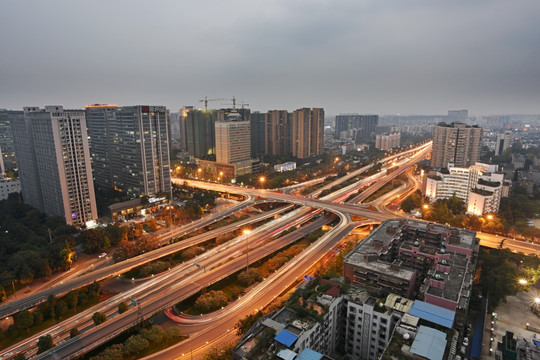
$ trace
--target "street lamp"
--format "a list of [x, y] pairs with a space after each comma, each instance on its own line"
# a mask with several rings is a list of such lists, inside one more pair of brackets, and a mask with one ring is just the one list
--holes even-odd
[[245, 236], [246, 242], [246, 275], [248, 274], [249, 266], [249, 258], [248, 256], [249, 252], [248, 239], [249, 235], [251, 232], [252, 231], [248, 229], [244, 229], [243, 232]]
[[261, 176], [259, 179], [261, 187], [262, 188], [266, 179], [264, 178], [266, 177]]
[[423, 207], [423, 208], [427, 210], [429, 207], [429, 205], [428, 204], [424, 204]]
[[522, 278], [521, 277], [518, 281], [520, 285], [525, 286], [529, 283], [528, 282], [526, 279]]

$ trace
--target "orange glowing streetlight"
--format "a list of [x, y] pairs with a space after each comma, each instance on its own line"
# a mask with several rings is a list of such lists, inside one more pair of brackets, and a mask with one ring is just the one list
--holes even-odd
[[427, 210], [429, 207], [429, 205], [428, 204], [424, 204], [423, 207], [423, 208]]
[[494, 219], [493, 218], [493, 215], [489, 214], [488, 216], [487, 214], [487, 219], [490, 220]]
[[523, 286], [525, 286], [529, 283], [528, 282], [526, 279], [522, 278], [521, 277], [518, 281], [519, 284]]
[[262, 176], [259, 178], [260, 186], [263, 187], [265, 180], [266, 180], [264, 176]]

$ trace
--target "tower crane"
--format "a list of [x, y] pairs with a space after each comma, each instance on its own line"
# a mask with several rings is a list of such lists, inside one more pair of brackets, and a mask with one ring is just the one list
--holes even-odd
[[208, 102], [211, 101], [218, 101], [225, 100], [229, 100], [231, 99], [222, 98], [208, 99], [206, 95], [205, 98], [201, 100], [198, 101], [200, 102], [204, 102], [205, 106], [205, 110], [208, 110]]

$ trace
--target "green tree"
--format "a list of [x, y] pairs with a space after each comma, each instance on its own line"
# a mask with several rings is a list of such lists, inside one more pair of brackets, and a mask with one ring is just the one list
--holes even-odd
[[95, 312], [92, 317], [92, 319], [95, 325], [97, 326], [101, 324], [107, 320], [107, 317], [105, 313], [99, 312]]
[[263, 315], [263, 313], [259, 311], [260, 312], [258, 312], [254, 314], [250, 314], [239, 320], [235, 325], [235, 329], [237, 329], [237, 335], [241, 337], [242, 336], [247, 333], [247, 332]]
[[221, 347], [213, 347], [203, 356], [203, 360], [233, 360], [232, 351], [235, 347], [234, 343], [229, 343]]
[[128, 309], [128, 304], [125, 302], [121, 302], [118, 306], [118, 313], [121, 314], [127, 311]]
[[68, 304], [70, 308], [74, 310], [75, 312], [77, 311], [76, 308], [78, 303], [79, 297], [79, 290], [77, 289], [73, 290], [71, 290], [71, 291], [67, 293], [66, 298]]
[[123, 351], [126, 356], [129, 356], [135, 354], [140, 353], [144, 351], [149, 347], [150, 343], [141, 335], [131, 335], [124, 343]]
[[33, 312], [33, 321], [35, 325], [38, 325], [42, 323], [44, 318], [43, 314], [41, 311], [37, 310]]
[[103, 235], [99, 231], [94, 229], [90, 229], [82, 232], [79, 238], [85, 249], [85, 252], [90, 254], [95, 253], [102, 250]]
[[161, 344], [165, 338], [165, 333], [160, 326], [154, 325], [151, 326], [151, 327], [147, 329], [143, 329], [141, 332], [142, 337], [146, 339], [150, 344]]
[[70, 338], [72, 338], [77, 336], [81, 333], [80, 332], [76, 327], [70, 330]]
[[227, 297], [223, 291], [218, 291], [212, 290], [200, 296], [195, 302], [194, 307], [199, 311], [205, 313], [216, 310], [228, 304], [228, 300]]
[[262, 280], [262, 276], [260, 274], [257, 270], [252, 268], [253, 269], [249, 269], [249, 272], [245, 271], [240, 272], [237, 277], [237, 280], [239, 284], [246, 287], [251, 285], [256, 282]]
[[67, 303], [64, 301], [59, 301], [55, 308], [55, 314], [60, 318], [61, 318], [66, 314], [67, 310]]
[[54, 346], [53, 340], [51, 335], [47, 334], [48, 335], [41, 336], [38, 341], [37, 344], [38, 349], [37, 354], [39, 354], [46, 351]]
[[17, 321], [19, 326], [27, 329], [29, 336], [30, 332], [29, 327], [33, 325], [33, 320], [34, 322], [33, 316], [31, 312], [27, 310], [22, 310], [24, 311], [19, 312], [17, 316]]
[[50, 294], [47, 299], [47, 304], [49, 308], [50, 319], [51, 318], [55, 323], [55, 311], [56, 297], [54, 294]]

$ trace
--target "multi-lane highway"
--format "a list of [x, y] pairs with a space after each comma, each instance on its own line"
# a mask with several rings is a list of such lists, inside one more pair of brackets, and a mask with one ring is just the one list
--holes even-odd
[[[233, 193], [237, 192], [248, 196], [257, 196], [266, 198], [271, 200], [278, 201], [322, 209], [339, 214], [341, 221], [340, 226], [331, 231], [324, 239], [317, 242], [312, 248], [318, 249], [315, 255], [306, 256], [309, 254], [303, 254], [295, 260], [300, 268], [304, 269], [312, 265], [331, 248], [338, 241], [344, 236], [353, 228], [359, 224], [349, 224], [350, 219], [346, 214], [356, 215], [368, 219], [364, 223], [373, 222], [379, 222], [388, 218], [390, 214], [380, 214], [372, 210], [360, 208], [354, 205], [331, 203], [325, 199], [323, 200], [314, 200], [287, 194], [283, 194], [269, 191], [248, 189], [235, 187], [230, 187], [220, 184], [211, 184], [211, 190], [217, 190], [228, 191]], [[131, 324], [133, 319], [128, 316], [133, 316], [134, 310], [132, 310], [127, 313], [120, 316], [110, 313], [114, 316], [115, 321], [103, 325], [99, 327], [100, 331], [98, 336], [92, 337], [97, 330], [92, 326], [83, 328], [86, 330], [77, 341], [67, 341], [61, 344], [62, 348], [58, 345], [55, 351], [56, 355], [50, 356], [60, 356], [59, 351], [68, 351], [61, 349], [69, 348], [69, 352], [63, 353], [62, 358], [66, 358], [78, 352], [82, 349], [86, 350], [89, 346], [94, 346], [99, 340], [102, 341], [107, 338], [114, 335], [120, 329]], [[175, 290], [175, 286], [169, 284], [157, 289], [164, 293], [159, 293], [159, 300], [165, 300], [157, 307], [150, 305], [156, 303], [155, 288], [150, 295], [143, 295], [139, 294], [142, 314], [146, 316], [162, 308], [163, 304], [168, 304], [167, 301], [178, 301], [179, 296], [178, 292], [171, 295], [171, 290]], [[194, 280], [189, 285], [183, 284], [183, 290], [188, 291], [198, 291], [202, 285], [200, 283], [208, 284], [220, 277], [228, 276], [228, 272], [220, 268], [219, 275], [215, 278], [206, 278], [207, 274], [212, 277], [215, 273], [214, 269], [210, 270], [202, 265], [205, 270], [203, 274], [203, 280]], [[291, 275], [283, 275], [282, 277], [287, 284], [286, 286], [291, 286], [298, 277], [298, 273]], [[252, 251], [254, 255], [250, 254], [250, 260], [255, 259], [259, 251], [272, 251], [277, 249], [268, 249], [265, 245]], [[232, 266], [233, 272], [236, 261], [230, 261], [226, 263], [216, 262], [216, 259], [208, 260], [213, 264], [219, 263], [219, 266]], [[174, 236], [179, 236], [191, 230], [179, 229], [170, 233], [168, 239]], [[410, 165], [419, 159], [412, 156], [407, 163], [403, 162], [403, 169]], [[226, 214], [222, 214], [221, 218], [227, 216], [241, 207], [246, 205], [239, 205], [235, 208], [229, 209]], [[269, 299], [260, 299], [256, 300], [256, 292], [253, 292], [253, 302], [261, 301], [263, 303]], [[193, 185], [197, 185], [203, 187], [209, 184], [189, 181]], [[382, 161], [388, 161], [404, 155], [397, 154]], [[372, 179], [384, 182], [389, 180], [382, 175], [380, 179]], [[272, 290], [278, 293], [283, 290], [278, 287], [272, 287]], [[153, 259], [155, 255], [146, 254], [144, 261], [148, 261], [150, 255]], [[426, 151], [430, 144], [423, 146], [421, 150]], [[156, 281], [166, 283], [163, 279], [156, 277]], [[288, 271], [289, 266], [285, 266], [282, 271]], [[230, 319], [238, 319], [238, 315], [234, 315]], [[260, 285], [266, 290], [267, 283]], [[341, 194], [336, 194], [331, 196], [334, 199]], [[298, 215], [299, 217], [306, 216], [305, 211], [302, 215]], [[138, 259], [136, 263], [140, 264], [142, 259]], [[214, 220], [218, 218], [220, 214], [216, 214]], [[110, 271], [114, 269], [110, 267], [106, 270]], [[156, 255], [158, 258], [165, 255]], [[113, 326], [112, 323], [116, 323], [119, 325]], [[305, 252], [311, 254], [312, 250]], [[129, 295], [123, 294], [129, 297], [134, 295]], [[406, 153], [411, 154], [412, 150]], [[176, 248], [173, 252], [179, 251]], [[95, 308], [91, 311], [98, 311]], [[184, 182], [186, 180], [176, 180]], [[275, 244], [280, 244], [276, 240]], [[348, 191], [348, 188], [342, 191]], [[357, 174], [349, 175], [356, 176]], [[196, 273], [197, 277], [200, 274]], [[201, 258], [200, 261], [205, 260]], [[345, 179], [341, 179], [343, 182]], [[165, 241], [169, 240], [161, 239]], [[104, 334], [108, 334], [106, 337]], [[83, 338], [88, 340], [82, 340]]]

